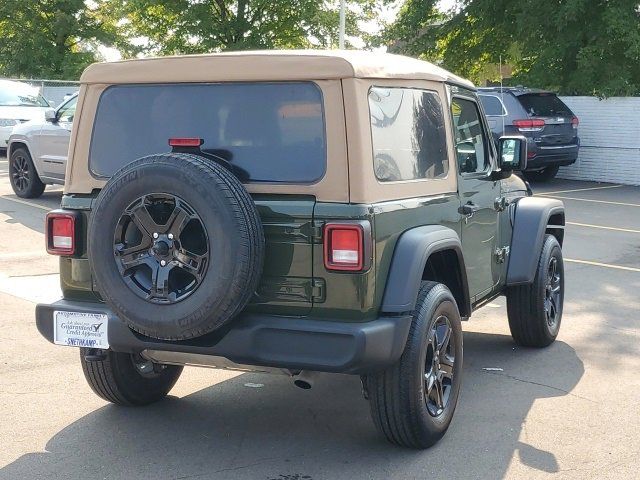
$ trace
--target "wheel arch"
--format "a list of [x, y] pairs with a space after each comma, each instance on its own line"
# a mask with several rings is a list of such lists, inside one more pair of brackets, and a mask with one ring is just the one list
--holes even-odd
[[12, 154], [16, 149], [21, 148], [25, 148], [30, 157], [38, 177], [42, 178], [41, 164], [34, 157], [32, 150], [27, 138], [19, 137], [7, 144], [7, 151], [6, 156], [8, 161], [10, 159]]
[[17, 148], [24, 147], [31, 156], [31, 150], [28, 143], [25, 139], [20, 138], [12, 141], [8, 144], [7, 149], [7, 160], [11, 155]]
[[562, 247], [564, 238], [565, 216], [564, 205], [560, 200], [548, 198], [532, 197], [526, 197], [519, 200], [516, 204], [513, 225], [513, 230], [510, 248], [509, 262], [507, 270], [507, 286], [521, 285], [533, 282], [538, 260], [546, 233], [554, 236]]
[[464, 259], [458, 234], [450, 228], [438, 225], [430, 225], [413, 228], [404, 232], [396, 243], [385, 287], [381, 309], [383, 313], [397, 314], [413, 311], [420, 285], [423, 280], [430, 280], [445, 284], [450, 289], [456, 300], [461, 317], [469, 317], [472, 313]]

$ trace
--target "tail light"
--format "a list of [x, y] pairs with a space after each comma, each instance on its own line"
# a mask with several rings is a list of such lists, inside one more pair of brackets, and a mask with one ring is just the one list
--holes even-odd
[[199, 147], [204, 143], [203, 139], [195, 137], [172, 137], [174, 138], [169, 138], [168, 142], [170, 146], [175, 147]]
[[46, 217], [46, 246], [48, 254], [68, 256], [74, 254], [76, 249], [76, 232], [77, 214], [72, 212], [68, 212], [57, 210], [48, 213]]
[[332, 223], [325, 225], [324, 238], [324, 262], [326, 270], [343, 271], [361, 271], [367, 269], [370, 263], [371, 241], [371, 236], [370, 227], [368, 222], [358, 222], [354, 223]]
[[578, 117], [574, 116], [573, 116], [571, 120], [572, 127], [575, 129], [577, 129], [579, 125], [579, 121]]
[[513, 125], [518, 128], [522, 132], [535, 132], [542, 131], [545, 126], [545, 121], [542, 119], [525, 119], [521, 120], [514, 120]]

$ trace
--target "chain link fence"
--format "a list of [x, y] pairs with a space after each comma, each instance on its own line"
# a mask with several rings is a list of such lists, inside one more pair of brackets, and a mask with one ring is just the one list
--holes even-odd
[[17, 81], [31, 85], [38, 88], [43, 97], [49, 101], [53, 106], [57, 106], [72, 95], [79, 90], [80, 83], [76, 81], [57, 80], [37, 79], [28, 79], [6, 78], [5, 80]]

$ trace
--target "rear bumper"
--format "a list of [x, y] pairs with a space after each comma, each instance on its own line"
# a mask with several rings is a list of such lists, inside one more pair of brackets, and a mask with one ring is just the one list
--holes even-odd
[[529, 153], [535, 155], [527, 160], [527, 170], [534, 170], [550, 166], [564, 166], [572, 164], [577, 160], [579, 149], [579, 144], [552, 146], [547, 147], [534, 145], [533, 148], [530, 143], [529, 148]]
[[305, 318], [247, 314], [240, 316], [220, 331], [190, 341], [166, 341], [153, 339], [133, 332], [103, 304], [61, 300], [53, 304], [39, 304], [36, 308], [36, 322], [39, 332], [49, 341], [53, 343], [54, 311], [102, 313], [108, 315], [108, 338], [111, 351], [128, 353], [139, 353], [149, 350], [221, 357], [237, 364], [279, 368], [294, 370], [306, 370], [358, 374], [378, 370], [395, 362], [402, 354], [408, 335], [411, 320], [410, 316], [381, 317], [371, 321], [358, 323], [337, 322]]

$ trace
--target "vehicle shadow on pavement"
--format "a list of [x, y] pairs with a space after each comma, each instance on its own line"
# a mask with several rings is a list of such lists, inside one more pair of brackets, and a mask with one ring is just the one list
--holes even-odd
[[[553, 452], [540, 450], [521, 441], [521, 428], [534, 401], [569, 394], [584, 373], [583, 364], [571, 347], [561, 341], [544, 350], [517, 349], [509, 336], [465, 332], [465, 375], [460, 402], [450, 430], [438, 445], [427, 451], [409, 450], [390, 445], [376, 433], [369, 416], [368, 405], [361, 396], [359, 379], [347, 376], [321, 376], [312, 390], [300, 391], [287, 377], [245, 374], [178, 399], [173, 397], [146, 408], [103, 407], [80, 419], [56, 434], [46, 445], [46, 452], [26, 454], [0, 471], [1, 479], [85, 479], [90, 478], [185, 479], [200, 478], [285, 480], [427, 478], [503, 478], [514, 455], [529, 468], [555, 473], [559, 468]], [[489, 367], [505, 369], [501, 371], [482, 370]]]
[[[39, 199], [25, 199], [29, 204], [19, 203], [23, 201], [14, 195], [0, 195], [0, 212], [8, 217], [4, 222], [12, 224], [20, 224], [38, 233], [44, 233], [45, 227], [44, 219], [47, 212], [45, 209], [52, 210], [60, 208], [60, 204], [62, 195], [61, 191], [45, 192]], [[38, 208], [33, 205], [38, 205], [46, 208]]]

